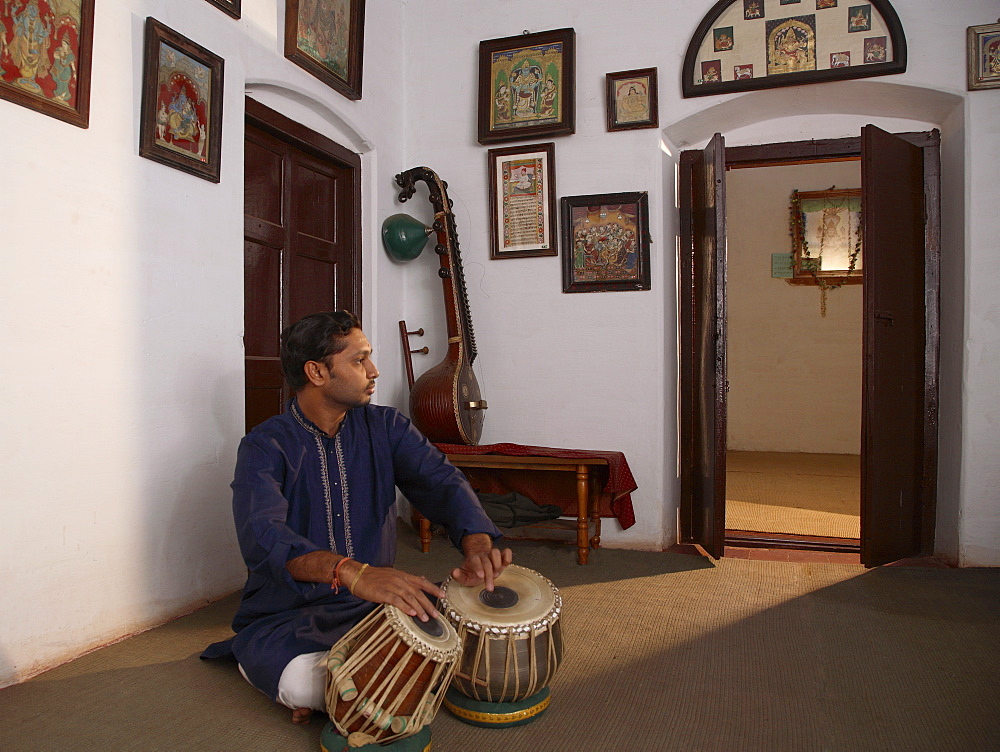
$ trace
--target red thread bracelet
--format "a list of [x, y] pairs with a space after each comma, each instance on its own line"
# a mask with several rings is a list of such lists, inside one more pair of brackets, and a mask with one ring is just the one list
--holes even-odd
[[343, 564], [348, 561], [353, 561], [348, 557], [342, 557], [335, 566], [331, 586], [334, 590], [335, 593], [339, 593], [340, 587], [344, 585], [341, 581], [339, 575], [340, 569]]

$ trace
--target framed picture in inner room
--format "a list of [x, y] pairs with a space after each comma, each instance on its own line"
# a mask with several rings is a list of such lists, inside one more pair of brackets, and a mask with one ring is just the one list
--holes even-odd
[[557, 255], [554, 144], [550, 142], [528, 146], [492, 149], [488, 152], [491, 239], [490, 258], [495, 259]]
[[624, 192], [566, 197], [561, 198], [563, 277], [563, 293], [645, 290], [650, 290], [650, 236], [648, 228], [648, 192]]
[[575, 132], [575, 31], [571, 28], [555, 30], [482, 41], [479, 50], [478, 141], [483, 144], [534, 138], [547, 135], [571, 134]]
[[176, 168], [213, 182], [220, 181], [224, 62], [222, 58], [148, 16], [145, 28], [144, 63], [139, 152], [141, 156]]
[[21, 0], [0, 3], [0, 97], [83, 128], [88, 128], [93, 30], [95, 0], [77, 0], [71, 3], [60, 0]]
[[286, 0], [284, 53], [285, 57], [301, 67], [349, 99], [358, 101], [362, 96], [362, 76], [365, 0]]
[[241, 14], [241, 0], [208, 0], [208, 2], [212, 3], [231, 16], [235, 18], [240, 18]]
[[967, 27], [968, 89], [975, 90], [993, 88], [1000, 88], [1000, 23]]
[[657, 72], [655, 67], [606, 74], [607, 127], [608, 131], [649, 128], [658, 128]]

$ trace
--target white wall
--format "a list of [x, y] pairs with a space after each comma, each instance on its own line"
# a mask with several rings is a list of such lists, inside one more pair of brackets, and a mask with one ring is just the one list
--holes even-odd
[[[484, 440], [623, 450], [638, 480], [636, 527], [626, 532], [604, 525], [608, 545], [656, 548], [674, 541], [677, 501], [675, 261], [677, 224], [673, 173], [678, 147], [699, 146], [716, 130], [725, 130], [730, 144], [852, 135], [867, 121], [897, 130], [914, 125], [945, 125], [945, 284], [966, 297], [941, 296], [947, 364], [943, 363], [939, 548], [964, 564], [1000, 565], [1000, 514], [996, 500], [1000, 299], [995, 261], [1000, 189], [992, 178], [1000, 144], [1000, 101], [995, 92], [964, 93], [964, 27], [996, 18], [994, 0], [969, 0], [945, 14], [930, 0], [896, 3], [912, 50], [907, 74], [871, 81], [686, 100], [679, 96], [680, 66], [687, 43], [706, 8], [625, 0], [616, 4], [506, 0], [483, 6], [446, 0], [371, 0], [367, 13], [363, 100], [351, 103], [285, 59], [280, 51], [283, 2], [244, 0], [242, 20], [230, 19], [203, 0], [101, 0], [97, 9], [91, 126], [86, 131], [0, 100], [0, 158], [11, 189], [0, 215], [2, 386], [0, 575], [7, 610], [0, 624], [0, 684], [10, 683], [87, 649], [163, 620], [238, 587], [242, 575], [230, 521], [228, 484], [242, 425], [242, 104], [245, 84], [263, 101], [363, 154], [365, 316], [382, 372], [378, 400], [402, 405], [405, 393], [396, 320], [430, 329], [428, 365], [443, 353], [441, 286], [428, 256], [404, 266], [388, 260], [377, 244], [380, 221], [395, 210], [393, 174], [424, 163], [448, 179], [456, 210], [480, 348], [479, 375], [489, 407]], [[479, 40], [567, 26], [577, 30], [577, 134], [556, 140], [558, 195], [649, 189], [653, 284], [650, 292], [563, 295], [559, 259], [487, 260], [486, 149], [475, 142], [475, 75]], [[137, 156], [143, 20], [150, 14], [227, 60], [221, 185], [210, 183]], [[604, 73], [647, 66], [659, 67], [662, 134], [653, 129], [607, 134], [604, 124]], [[408, 211], [430, 211], [423, 188]]]
[[862, 348], [862, 285], [855, 284], [828, 291], [825, 317], [821, 312], [821, 292], [817, 286], [791, 285], [784, 279], [771, 278], [771, 254], [790, 252], [789, 205], [791, 192], [861, 187], [860, 161], [730, 170], [726, 175], [727, 251], [727, 368], [730, 388], [727, 399], [728, 448], [732, 451], [767, 451], [854, 454], [860, 453]]

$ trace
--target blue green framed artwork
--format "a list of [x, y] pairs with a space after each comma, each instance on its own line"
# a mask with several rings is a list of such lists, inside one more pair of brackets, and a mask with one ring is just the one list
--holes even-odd
[[479, 50], [478, 135], [481, 144], [533, 138], [543, 135], [571, 134], [575, 132], [575, 31], [570, 28], [560, 29], [482, 41]]
[[362, 80], [365, 0], [286, 0], [284, 52], [285, 57], [301, 67], [349, 99], [360, 100], [362, 95]]
[[0, 97], [83, 128], [89, 126], [90, 81], [95, 0], [21, 0], [0, 3]]

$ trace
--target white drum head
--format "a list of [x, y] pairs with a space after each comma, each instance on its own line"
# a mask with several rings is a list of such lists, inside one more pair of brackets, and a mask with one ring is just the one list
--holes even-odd
[[423, 622], [416, 618], [410, 616], [394, 606], [385, 604], [384, 608], [387, 621], [392, 625], [403, 641], [424, 655], [432, 654], [446, 656], [457, 655], [461, 646], [457, 633], [453, 626], [439, 614], [431, 613], [428, 622]]
[[510, 565], [496, 578], [493, 592], [486, 590], [485, 585], [466, 587], [459, 584], [450, 577], [441, 585], [446, 594], [442, 601], [442, 608], [446, 615], [452, 610], [461, 615], [463, 621], [473, 622], [485, 627], [509, 628], [534, 623], [547, 618], [557, 616], [561, 605], [561, 599], [555, 586], [546, 578], [533, 570], [516, 565]]

